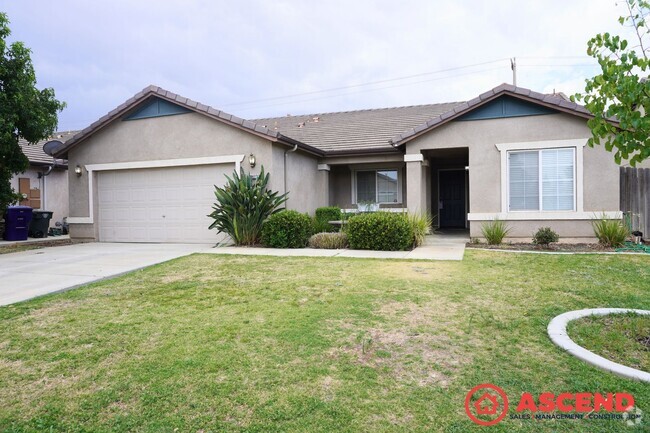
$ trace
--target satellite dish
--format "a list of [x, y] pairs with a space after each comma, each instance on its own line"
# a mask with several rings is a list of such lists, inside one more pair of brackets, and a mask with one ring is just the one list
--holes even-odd
[[59, 140], [53, 140], [46, 142], [43, 146], [43, 151], [47, 154], [51, 156], [53, 156], [53, 155], [57, 148], [59, 148], [63, 146], [63, 142]]

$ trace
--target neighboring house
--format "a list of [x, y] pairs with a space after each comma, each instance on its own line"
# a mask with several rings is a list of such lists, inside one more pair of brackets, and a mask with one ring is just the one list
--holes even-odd
[[71, 167], [82, 169], [79, 177], [70, 169], [71, 236], [79, 240], [150, 242], [202, 242], [218, 240], [216, 233], [207, 229], [210, 222], [207, 216], [214, 201], [213, 185], [225, 182], [225, 175], [241, 167], [257, 174], [262, 166], [271, 174], [271, 189], [289, 192], [288, 208], [311, 213], [319, 206], [335, 205], [354, 210], [359, 202], [381, 202], [381, 208], [433, 213], [436, 227], [469, 229], [470, 235], [480, 237], [482, 223], [498, 218], [507, 220], [512, 229], [510, 236], [528, 238], [540, 226], [550, 226], [564, 238], [593, 238], [591, 220], [596, 213], [619, 218], [619, 169], [610, 153], [601, 147], [591, 148], [584, 146], [591, 134], [586, 122], [591, 116], [584, 108], [559, 95], [548, 95], [504, 84], [470, 101], [275, 118], [271, 119], [244, 120], [154, 86], [149, 86], [54, 150], [55, 157], [68, 159]]
[[47, 141], [54, 139], [64, 142], [73, 137], [79, 131], [71, 131], [67, 132], [57, 132], [52, 137], [30, 145], [26, 140], [20, 139], [19, 143], [22, 150], [29, 160], [29, 168], [24, 172], [15, 176], [10, 180], [13, 190], [23, 195], [24, 199], [19, 204], [42, 210], [52, 211], [53, 215], [50, 226], [54, 226], [56, 221], [61, 221], [68, 216], [69, 209], [68, 176], [67, 171], [68, 167], [66, 159], [55, 159], [43, 151], [43, 146]]

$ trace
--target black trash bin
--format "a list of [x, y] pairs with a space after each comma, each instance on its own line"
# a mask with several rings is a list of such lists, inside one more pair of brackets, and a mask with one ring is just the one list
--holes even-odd
[[14, 241], [27, 240], [28, 236], [30, 222], [32, 218], [32, 208], [27, 206], [11, 206], [6, 209], [4, 219], [5, 217], [5, 228], [4, 239], [10, 241]]
[[50, 211], [32, 210], [32, 217], [31, 221], [29, 225], [29, 236], [35, 238], [44, 238], [48, 236], [49, 226], [50, 221], [54, 213]]

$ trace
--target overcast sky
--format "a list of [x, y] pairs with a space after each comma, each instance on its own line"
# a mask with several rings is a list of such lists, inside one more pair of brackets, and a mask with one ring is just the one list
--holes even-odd
[[509, 57], [517, 57], [518, 85], [544, 92], [561, 91], [571, 94], [581, 90], [585, 79], [598, 71], [594, 61], [586, 56], [586, 41], [600, 31], [621, 32], [616, 18], [624, 12], [615, 0], [409, 1], [305, 0], [301, 1], [101, 0], [0, 0], [0, 10], [8, 14], [12, 31], [11, 40], [21, 40], [32, 49], [39, 87], [54, 87], [57, 97], [69, 105], [60, 115], [59, 130], [82, 129], [151, 83], [241, 117], [253, 118], [466, 100], [499, 84], [512, 81]]

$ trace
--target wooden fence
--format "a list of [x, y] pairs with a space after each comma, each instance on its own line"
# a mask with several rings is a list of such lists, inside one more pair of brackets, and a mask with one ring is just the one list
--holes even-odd
[[644, 233], [644, 238], [650, 238], [650, 169], [625, 167], [620, 167], [620, 203], [621, 211], [625, 213], [630, 223], [633, 230], [638, 230]]

